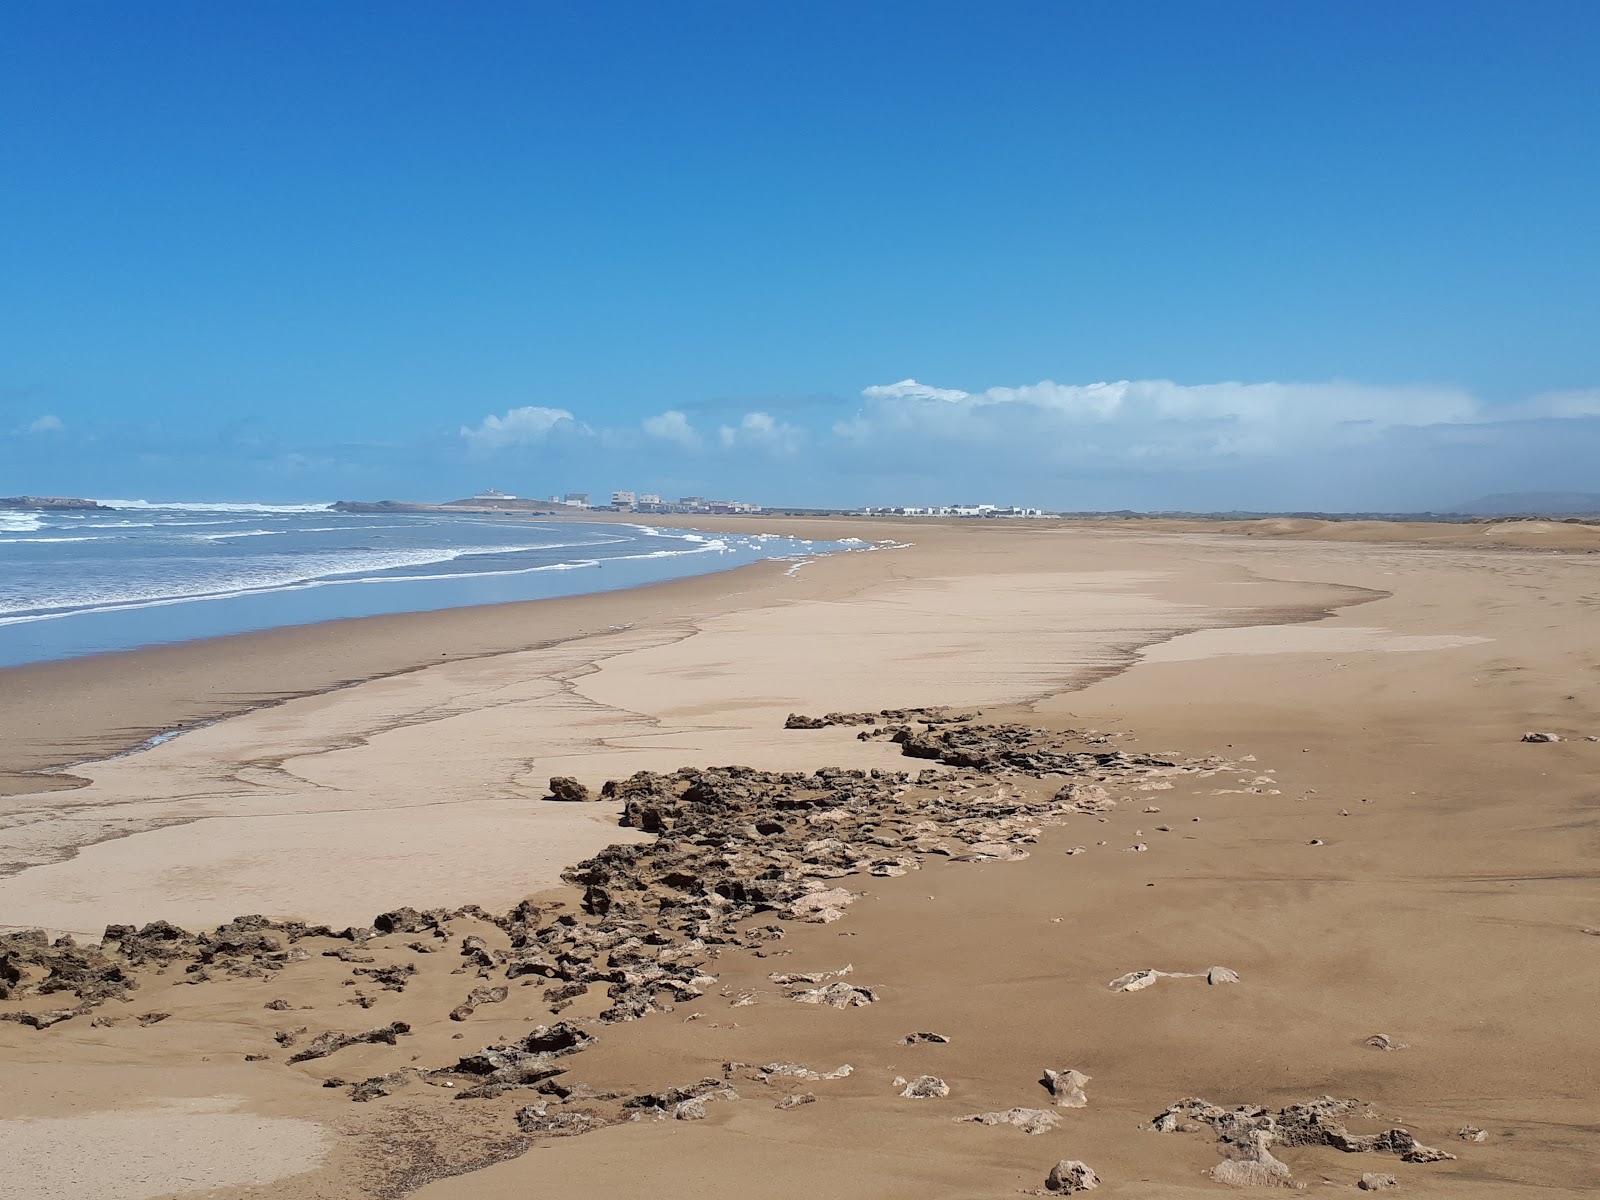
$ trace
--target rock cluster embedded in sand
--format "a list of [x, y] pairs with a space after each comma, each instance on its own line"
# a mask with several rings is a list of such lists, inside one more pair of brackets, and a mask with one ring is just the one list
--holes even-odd
[[1021, 1107], [1015, 1107], [1009, 1110], [970, 1114], [952, 1119], [960, 1123], [975, 1123], [987, 1126], [1009, 1125], [1017, 1128], [1026, 1134], [1035, 1135], [1043, 1134], [1060, 1125], [1061, 1117], [1047, 1110]]
[[1273, 1111], [1256, 1105], [1227, 1109], [1195, 1097], [1178, 1100], [1151, 1122], [1158, 1132], [1185, 1132], [1207, 1127], [1214, 1132], [1225, 1157], [1210, 1173], [1217, 1181], [1237, 1185], [1293, 1186], [1289, 1167], [1270, 1153], [1270, 1147], [1325, 1146], [1351, 1153], [1391, 1152], [1407, 1163], [1427, 1163], [1454, 1159], [1454, 1155], [1420, 1144], [1407, 1129], [1395, 1127], [1369, 1134], [1352, 1134], [1343, 1122], [1352, 1114], [1372, 1119], [1373, 1115], [1359, 1100], [1325, 1097]]
[[[643, 772], [605, 784], [601, 795], [620, 804], [623, 824], [656, 834], [654, 841], [609, 847], [564, 874], [582, 893], [580, 909], [527, 901], [498, 917], [471, 906], [453, 910], [398, 909], [378, 915], [371, 928], [332, 929], [246, 916], [200, 936], [157, 921], [140, 929], [112, 927], [99, 948], [33, 933], [0, 938], [0, 985], [11, 999], [70, 990], [79, 1002], [62, 1020], [110, 999], [125, 1000], [151, 970], [180, 973], [186, 983], [218, 978], [270, 978], [305, 962], [348, 964], [348, 983], [374, 986], [351, 1000], [365, 1008], [385, 992], [402, 992], [420, 973], [415, 961], [389, 961], [401, 949], [477, 979], [447, 1017], [465, 1023], [484, 1005], [506, 1005], [526, 985], [555, 1013], [597, 990], [605, 1002], [594, 1017], [538, 1026], [439, 1064], [389, 1063], [389, 1071], [354, 1081], [326, 1078], [358, 1102], [373, 1102], [424, 1083], [412, 1100], [433, 1096], [463, 1102], [527, 1099], [502, 1117], [522, 1137], [570, 1137], [635, 1119], [700, 1120], [740, 1095], [730, 1084], [736, 1076], [775, 1093], [773, 1104], [785, 1109], [818, 1102], [816, 1093], [791, 1091], [794, 1083], [841, 1079], [851, 1067], [824, 1073], [787, 1062], [754, 1069], [725, 1063], [722, 1074], [650, 1092], [600, 1091], [572, 1078], [573, 1062], [597, 1039], [594, 1027], [633, 1021], [706, 996], [718, 985], [718, 957], [740, 950], [766, 954], [790, 922], [825, 923], [842, 919], [863, 893], [839, 885], [847, 877], [904, 875], [937, 856], [958, 864], [1023, 858], [1045, 827], [1114, 810], [1115, 796], [1162, 786], [1183, 775], [1204, 778], [1230, 766], [1220, 759], [1184, 760], [1105, 749], [1108, 737], [922, 718], [900, 727], [872, 729], [899, 742], [905, 756], [938, 764], [919, 773], [826, 769], [808, 773], [685, 769], [666, 775]], [[879, 1001], [879, 990], [847, 981], [848, 966], [768, 973], [769, 981], [795, 1002], [848, 1011]], [[288, 1058], [298, 1066], [355, 1045], [393, 1045], [409, 1028], [398, 1021], [359, 1033], [321, 1031]], [[1054, 1111], [1021, 1106], [959, 1118], [1039, 1135], [1060, 1123]], [[1043, 1075], [1054, 1108], [1084, 1106], [1089, 1076], [1065, 1067]], [[1065, 1159], [1048, 1186], [1053, 1191], [1087, 1190], [1097, 1184], [1092, 1170]], [[925, 1074], [895, 1085], [904, 1099], [940, 1099], [951, 1093], [945, 1080]], [[556, 776], [551, 796], [581, 801], [581, 786]], [[1130, 991], [1177, 973], [1147, 971], [1124, 977]], [[278, 1030], [280, 1047], [299, 1047], [308, 1029]], [[463, 920], [499, 930], [494, 939], [454, 929]], [[1221, 984], [1238, 980], [1226, 967], [1192, 974]], [[917, 1031], [905, 1044], [945, 1042], [944, 1034]], [[756, 1000], [748, 989], [729, 1000], [734, 1007]]]

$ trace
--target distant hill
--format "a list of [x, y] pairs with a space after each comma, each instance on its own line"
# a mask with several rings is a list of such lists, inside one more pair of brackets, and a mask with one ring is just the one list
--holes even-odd
[[1477, 516], [1586, 516], [1600, 514], [1600, 493], [1540, 492], [1520, 492], [1495, 494], [1456, 506], [1448, 511]]

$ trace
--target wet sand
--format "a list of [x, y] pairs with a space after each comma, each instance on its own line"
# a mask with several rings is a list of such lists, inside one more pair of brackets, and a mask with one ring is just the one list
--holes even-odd
[[[981, 708], [981, 721], [1120, 733], [1115, 749], [1231, 762], [1232, 774], [1124, 796], [1113, 811], [1043, 828], [1021, 861], [953, 862], [934, 855], [902, 877], [829, 880], [864, 895], [833, 924], [790, 923], [764, 959], [734, 946], [716, 957], [705, 997], [622, 1024], [596, 1024], [598, 995], [562, 1011], [600, 1035], [570, 1069], [597, 1088], [643, 1092], [721, 1074], [722, 1063], [792, 1061], [850, 1077], [801, 1085], [817, 1102], [779, 1111], [779, 1092], [744, 1080], [701, 1121], [643, 1120], [554, 1141], [521, 1134], [511, 1114], [531, 1100], [449, 1102], [423, 1081], [363, 1105], [320, 1082], [429, 1067], [558, 1018], [533, 988], [458, 1021], [446, 1017], [479, 978], [455, 973], [462, 936], [504, 944], [505, 931], [466, 915], [452, 921], [443, 953], [415, 954], [401, 935], [372, 941], [375, 960], [419, 967], [403, 993], [372, 988], [330, 956], [189, 988], [148, 977], [107, 1027], [85, 1014], [42, 1031], [0, 1022], [8, 1086], [0, 1117], [123, 1122], [151, 1111], [151, 1081], [169, 1104], [238, 1095], [242, 1111], [338, 1131], [330, 1156], [270, 1185], [239, 1173], [218, 1196], [364, 1196], [413, 1185], [430, 1197], [553, 1194], [967, 1196], [1037, 1188], [1058, 1158], [1088, 1161], [1108, 1196], [1216, 1194], [1214, 1136], [1152, 1133], [1149, 1120], [1182, 1096], [1277, 1107], [1323, 1095], [1358, 1098], [1456, 1160], [1419, 1165], [1316, 1147], [1276, 1150], [1303, 1183], [1352, 1187], [1363, 1172], [1393, 1172], [1407, 1191], [1440, 1196], [1587, 1194], [1600, 1184], [1592, 1117], [1600, 1059], [1593, 1000], [1600, 975], [1592, 781], [1600, 760], [1600, 589], [1586, 527], [1464, 527], [1429, 547], [1402, 529], [1288, 528], [1253, 537], [1211, 528], [883, 525], [913, 548], [741, 572], [567, 606], [531, 605], [281, 633], [261, 689], [207, 693], [208, 664], [257, 653], [245, 639], [34, 670], [27, 734], [3, 768], [25, 771], [148, 728], [151, 715], [324, 687], [329, 676], [367, 681], [236, 716], [131, 757], [72, 769], [83, 787], [8, 797], [0, 861], [29, 864], [0, 880], [0, 923], [82, 931], [164, 917], [195, 929], [249, 910], [340, 926], [402, 904], [507, 908], [529, 893], [576, 904], [559, 870], [608, 843], [647, 836], [616, 827], [617, 804], [567, 805], [540, 800], [549, 775], [573, 775], [590, 786], [637, 771], [739, 763], [769, 771], [919, 768], [886, 739], [856, 740], [857, 727], [783, 731], [785, 714], [940, 704]], [[1050, 1103], [1038, 1080], [1045, 1067], [1088, 1073], [1090, 1103], [1039, 1137], [950, 1120], [966, 1113]], [[789, 1004], [765, 977], [774, 970], [829, 971], [850, 963], [879, 1001], [846, 1011]], [[413, 1026], [404, 1039], [291, 1066], [274, 1029], [367, 1029], [399, 1018]], [[67, 718], [72, 687], [148, 699], [95, 726]], [[1106, 985], [1131, 970], [1200, 971], [1220, 963], [1239, 973], [1237, 985], [1174, 978], [1125, 994]], [[947, 1099], [903, 1100], [890, 1080], [929, 1072], [950, 1085]], [[422, 670], [416, 647], [442, 640], [458, 651]], [[61, 1184], [50, 1163], [34, 1161], [34, 1196]], [[900, 1045], [914, 1030], [945, 1031], [949, 1044]], [[170, 1179], [127, 1196], [184, 1194]], [[1557, 744], [1522, 744], [1528, 729], [1560, 734]], [[506, 1160], [428, 1184], [429, 1173]], [[37, 997], [0, 1002], [5, 1012], [46, 1006]], [[1406, 1049], [1368, 1047], [1382, 1031]], [[281, 994], [297, 1012], [262, 1009]]]

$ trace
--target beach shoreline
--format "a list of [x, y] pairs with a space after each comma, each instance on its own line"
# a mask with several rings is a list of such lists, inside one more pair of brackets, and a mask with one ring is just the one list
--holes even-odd
[[[168, 736], [294, 697], [313, 695], [420, 668], [441, 656], [482, 657], [566, 641], [627, 620], [654, 604], [654, 613], [707, 611], [772, 582], [773, 563], [758, 562], [697, 576], [584, 595], [333, 620], [0, 668], [0, 725], [9, 735], [0, 751], [0, 796], [81, 787], [71, 768], [136, 751], [154, 738]], [[1589, 526], [1519, 521], [1477, 526], [1283, 520], [1228, 521], [1157, 519], [1054, 522], [752, 516], [696, 519], [695, 533], [769, 533], [820, 540], [907, 541], [947, 549], [969, 539], [1013, 534], [1122, 537], [1211, 536], [1504, 551], [1600, 552], [1600, 533]], [[585, 513], [581, 517], [559, 514], [538, 520], [683, 527], [678, 519], [640, 514]], [[443, 652], [422, 648], [428, 642], [452, 646]]]

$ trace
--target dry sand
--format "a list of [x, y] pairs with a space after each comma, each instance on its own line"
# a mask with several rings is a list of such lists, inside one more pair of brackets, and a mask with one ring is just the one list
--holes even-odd
[[[727, 1061], [855, 1065], [849, 1078], [804, 1085], [819, 1101], [785, 1112], [760, 1095], [710, 1106], [706, 1121], [643, 1122], [526, 1147], [502, 1102], [440, 1103], [426, 1086], [361, 1105], [320, 1081], [443, 1063], [553, 1016], [530, 988], [459, 1023], [445, 1017], [477, 979], [451, 974], [460, 959], [376, 941], [379, 962], [416, 962], [417, 982], [354, 1008], [348, 964], [320, 956], [270, 977], [175, 988], [149, 978], [111, 1028], [80, 1017], [43, 1031], [0, 1022], [1, 1119], [74, 1122], [30, 1126], [29, 1195], [218, 1196], [351, 1197], [420, 1189], [418, 1196], [999, 1196], [1038, 1186], [1058, 1158], [1089, 1161], [1108, 1196], [1197, 1196], [1225, 1190], [1202, 1173], [1220, 1158], [1211, 1136], [1149, 1133], [1149, 1119], [1182, 1096], [1278, 1106], [1326, 1094], [1359, 1097], [1458, 1160], [1424, 1165], [1315, 1147], [1278, 1151], [1302, 1182], [1351, 1186], [1364, 1171], [1392, 1171], [1408, 1192], [1449, 1197], [1587, 1195], [1600, 1187], [1598, 984], [1595, 779], [1600, 760], [1600, 565], [1588, 527], [1520, 523], [1447, 529], [1284, 522], [1199, 527], [1139, 524], [847, 526], [849, 535], [915, 542], [909, 549], [822, 559], [791, 575], [773, 564], [611, 597], [327, 626], [0, 674], [12, 795], [0, 810], [0, 923], [95, 933], [108, 922], [167, 918], [194, 928], [250, 911], [344, 925], [400, 904], [508, 906], [555, 886], [562, 866], [636, 832], [617, 829], [615, 807], [542, 802], [548, 776], [570, 773], [591, 786], [639, 770], [740, 763], [772, 770], [907, 766], [891, 743], [855, 740], [853, 728], [782, 731], [785, 714], [935, 704], [982, 707], [984, 719], [1131, 733], [1114, 746], [1236, 761], [1240, 773], [1181, 785], [1044, 832], [1023, 862], [929, 862], [905, 878], [842, 880], [864, 896], [839, 924], [792, 926], [778, 962], [732, 951], [717, 960], [718, 991], [601, 1033], [578, 1073], [596, 1086], [640, 1091], [701, 1079]], [[1090, 1102], [1042, 1137], [950, 1121], [963, 1113], [1049, 1104], [1037, 1081], [1046, 1066], [1087, 1072]], [[189, 1113], [183, 1137], [214, 1145], [188, 1183], [145, 1173], [114, 1137]], [[805, 1008], [771, 995], [770, 970], [830, 970], [848, 963], [882, 998], [866, 1009]], [[366, 1029], [398, 1018], [414, 1026], [408, 1038], [289, 1066], [274, 1029]], [[306, 692], [123, 758], [71, 768], [71, 790], [39, 790], [38, 768], [116, 749], [164, 727]], [[1240, 973], [1237, 986], [1179, 978], [1121, 995], [1105, 985], [1130, 970], [1201, 971], [1216, 963]], [[252, 1150], [264, 1120], [300, 1121], [267, 1183]], [[950, 1083], [948, 1100], [902, 1100], [889, 1082], [928, 1072]], [[453, 932], [505, 942], [499, 929], [465, 918]], [[948, 1032], [949, 1044], [899, 1045], [914, 1029]], [[236, 1112], [194, 1108], [217, 1095], [240, 1098]], [[1379, 1031], [1407, 1045], [1389, 1053], [1364, 1044]], [[751, 1007], [727, 1007], [740, 990], [770, 993]], [[1532, 729], [1561, 734], [1559, 744], [1521, 744]], [[1454, 1137], [1467, 1124], [1490, 1131], [1482, 1144]], [[174, 1015], [147, 1027], [131, 1017], [157, 1008]], [[302, 1013], [263, 1010], [278, 995]], [[587, 998], [563, 1016], [593, 1018]]]

